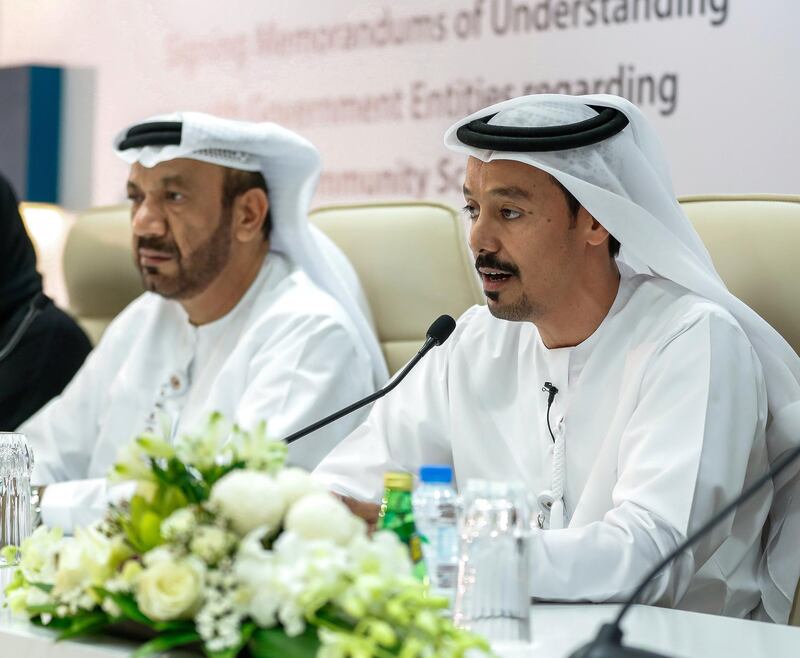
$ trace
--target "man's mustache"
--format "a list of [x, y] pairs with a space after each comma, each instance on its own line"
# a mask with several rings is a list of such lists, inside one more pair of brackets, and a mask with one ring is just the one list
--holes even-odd
[[513, 275], [519, 275], [519, 269], [513, 263], [502, 261], [492, 254], [480, 254], [475, 261], [475, 266], [476, 270], [483, 267], [501, 270]]
[[175, 243], [161, 238], [153, 237], [142, 237], [137, 239], [136, 244], [136, 250], [143, 249], [147, 249], [164, 253], [169, 255], [180, 256], [180, 253]]

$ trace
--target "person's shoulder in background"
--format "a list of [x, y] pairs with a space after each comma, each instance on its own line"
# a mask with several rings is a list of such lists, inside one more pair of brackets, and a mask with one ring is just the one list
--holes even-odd
[[9, 430], [16, 428], [53, 398], [60, 394], [80, 368], [92, 348], [90, 341], [75, 320], [48, 300], [33, 320], [14, 349], [0, 365], [0, 429]]

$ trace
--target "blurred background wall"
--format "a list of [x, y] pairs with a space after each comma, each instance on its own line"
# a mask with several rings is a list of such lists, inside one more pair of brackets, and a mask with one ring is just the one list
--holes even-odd
[[300, 2], [181, 0], [0, 0], [0, 67], [35, 64], [62, 67], [59, 202], [72, 210], [122, 200], [127, 167], [113, 156], [110, 144], [115, 133], [128, 123], [157, 113], [186, 108], [252, 120], [274, 120], [300, 132], [321, 148], [325, 169], [315, 203], [385, 198], [431, 198], [459, 204], [463, 161], [442, 148], [442, 131], [456, 119], [508, 96], [549, 91], [574, 93], [611, 92], [629, 97], [652, 119], [665, 144], [677, 193], [770, 191], [797, 192], [797, 109], [800, 105], [797, 66], [800, 61], [800, 3], [789, 0], [495, 0], [405, 1], [307, 0]]

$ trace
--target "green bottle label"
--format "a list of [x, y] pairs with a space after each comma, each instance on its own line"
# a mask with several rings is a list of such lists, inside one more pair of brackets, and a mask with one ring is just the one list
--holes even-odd
[[423, 557], [420, 537], [416, 529], [413, 512], [411, 492], [386, 488], [383, 498], [378, 523], [378, 528], [393, 531], [408, 548], [412, 562], [414, 576], [420, 580], [425, 581], [427, 574]]

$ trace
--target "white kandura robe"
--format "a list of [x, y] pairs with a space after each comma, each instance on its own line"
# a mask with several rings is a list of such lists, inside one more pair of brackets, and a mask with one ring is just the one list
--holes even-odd
[[[131, 304], [111, 323], [100, 342], [66, 390], [21, 427], [34, 449], [33, 484], [48, 484], [42, 504], [43, 520], [48, 525], [69, 528], [96, 520], [124, 488], [107, 486], [105, 479], [121, 448], [150, 425], [158, 429], [157, 406], [173, 419], [173, 437], [192, 430], [215, 410], [246, 428], [267, 419], [269, 435], [278, 439], [372, 392], [371, 360], [342, 306], [316, 286], [284, 257], [271, 251], [254, 283], [232, 311], [218, 321], [194, 327], [180, 304], [147, 292]], [[355, 413], [292, 444], [288, 455], [291, 463], [310, 469], [364, 418]]]
[[[745, 334], [727, 311], [667, 280], [641, 275], [623, 279], [612, 309], [594, 334], [575, 348], [545, 349], [533, 324], [495, 319], [485, 307], [475, 307], [464, 313], [448, 343], [432, 352], [391, 395], [376, 404], [367, 421], [325, 458], [314, 474], [334, 490], [364, 500], [379, 501], [385, 470], [415, 471], [422, 464], [451, 463], [460, 487], [471, 478], [523, 481], [533, 498], [553, 486], [553, 443], [546, 424], [547, 396], [541, 389], [546, 380], [559, 388], [551, 410], [552, 430], [563, 435], [565, 450], [565, 529], [535, 529], [532, 536], [530, 593], [534, 597], [550, 600], [603, 602], [624, 599], [652, 566], [768, 468], [764, 432], [767, 410], [762, 368]], [[756, 578], [761, 530], [772, 498], [769, 486], [663, 574], [646, 593], [644, 601], [698, 611], [745, 617], [761, 598]]]

